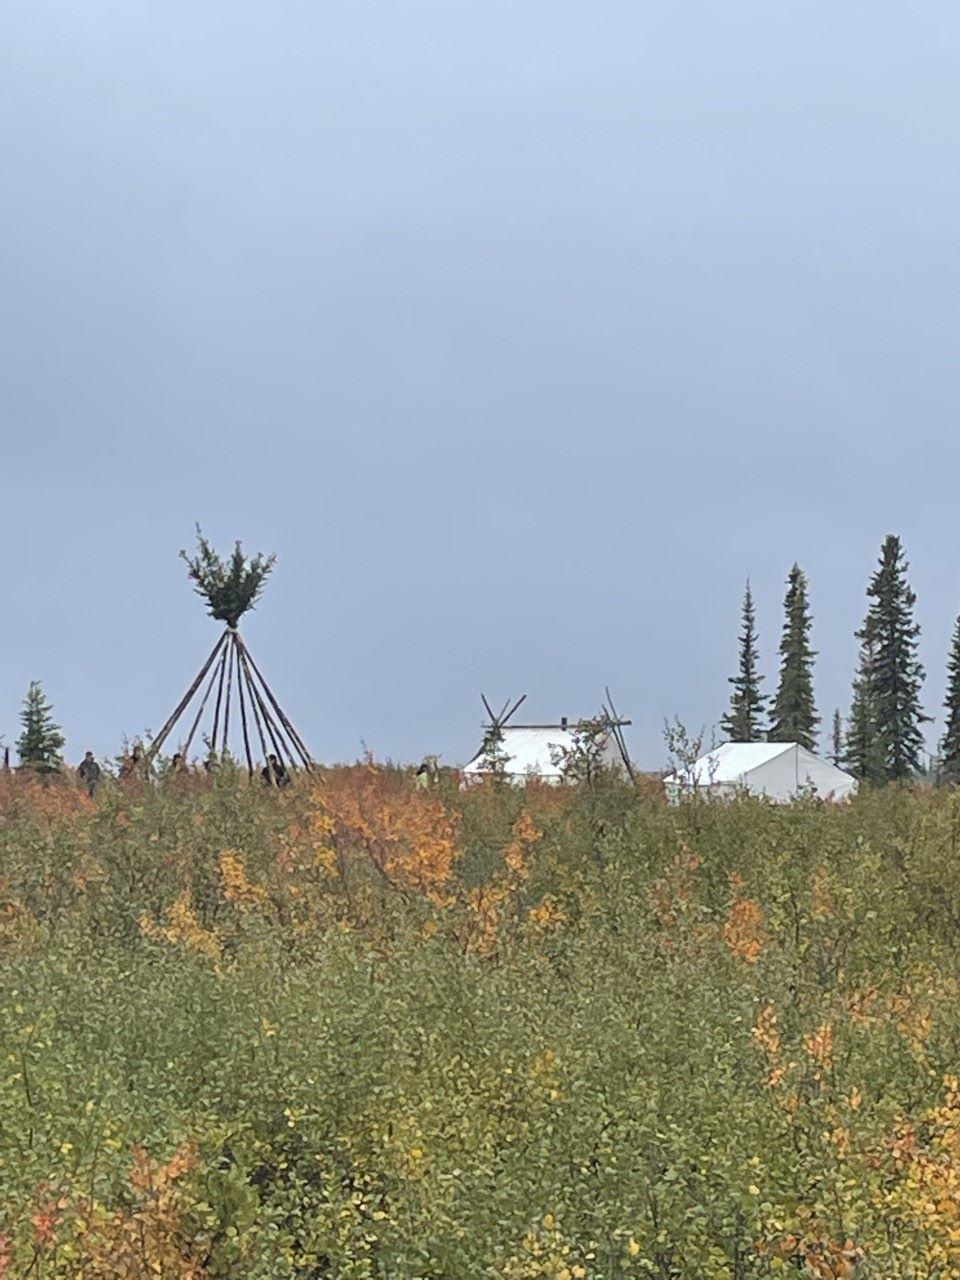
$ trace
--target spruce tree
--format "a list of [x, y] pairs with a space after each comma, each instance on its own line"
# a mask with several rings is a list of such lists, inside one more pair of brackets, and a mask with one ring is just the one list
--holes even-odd
[[873, 645], [869, 639], [863, 639], [858, 668], [853, 684], [852, 698], [844, 744], [843, 762], [846, 768], [858, 778], [879, 786], [885, 779], [883, 754], [877, 727], [876, 711], [872, 700], [871, 673], [874, 661]]
[[879, 565], [866, 590], [871, 602], [863, 625], [857, 635], [861, 642], [861, 671], [859, 677], [863, 682], [858, 715], [865, 712], [870, 715], [877, 759], [864, 776], [876, 781], [899, 781], [919, 770], [923, 739], [922, 725], [928, 718], [924, 716], [920, 700], [924, 670], [917, 657], [919, 629], [913, 614], [916, 598], [906, 579], [907, 564], [899, 537], [889, 534], [882, 545]]
[[809, 749], [814, 749], [819, 722], [814, 699], [812, 672], [815, 653], [810, 647], [809, 632], [811, 627], [806, 576], [795, 563], [788, 575], [784, 604], [785, 618], [779, 649], [781, 660], [778, 688], [774, 699], [769, 740], [784, 742], [796, 742]]
[[836, 766], [840, 767], [844, 759], [844, 740], [843, 719], [838, 707], [834, 712], [831, 731], [831, 759]]
[[763, 719], [766, 709], [766, 698], [759, 692], [763, 677], [758, 673], [759, 659], [754, 603], [748, 579], [742, 605], [742, 630], [739, 637], [739, 667], [737, 676], [728, 679], [733, 686], [729, 710], [721, 722], [721, 729], [730, 741], [746, 742], [761, 741], [764, 737]]
[[46, 700], [39, 682], [35, 681], [29, 685], [21, 713], [22, 731], [17, 743], [18, 754], [22, 765], [45, 773], [56, 772], [61, 763], [60, 753], [64, 745], [64, 737], [59, 727], [53, 721], [51, 704]]
[[955, 625], [947, 667], [947, 688], [944, 704], [947, 714], [945, 731], [939, 746], [940, 758], [940, 775], [945, 782], [960, 783], [960, 616]]

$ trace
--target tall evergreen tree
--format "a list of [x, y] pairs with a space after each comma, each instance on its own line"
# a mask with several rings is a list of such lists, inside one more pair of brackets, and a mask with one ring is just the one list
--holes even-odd
[[39, 682], [35, 681], [30, 684], [24, 700], [21, 716], [22, 731], [17, 743], [18, 754], [22, 765], [44, 772], [56, 772], [61, 763], [60, 753], [64, 745], [64, 737], [59, 727], [53, 721], [51, 704], [46, 700]]
[[955, 625], [947, 667], [947, 688], [944, 704], [947, 714], [945, 731], [939, 745], [940, 759], [940, 773], [943, 780], [952, 783], [960, 782], [960, 616]]
[[721, 722], [722, 732], [732, 741], [746, 742], [761, 741], [765, 736], [763, 722], [766, 710], [766, 699], [759, 690], [763, 679], [758, 670], [759, 665], [758, 642], [753, 597], [748, 579], [742, 605], [742, 630], [739, 637], [739, 661], [738, 674], [728, 680], [733, 686], [729, 710]]
[[845, 750], [843, 720], [840, 710], [836, 708], [833, 716], [831, 732], [831, 758], [834, 764], [839, 767], [843, 764]]
[[844, 743], [843, 763], [847, 769], [860, 779], [879, 785], [885, 781], [883, 752], [878, 731], [876, 711], [873, 701], [871, 675], [874, 659], [873, 643], [866, 638], [862, 643], [857, 673], [853, 683], [852, 697]]
[[809, 610], [806, 575], [795, 563], [789, 572], [784, 602], [785, 618], [779, 649], [781, 660], [778, 688], [774, 699], [769, 740], [784, 742], [797, 742], [810, 750], [815, 746], [819, 719], [815, 705], [812, 674], [815, 652], [810, 648], [809, 633], [812, 623]]
[[[879, 565], [868, 586], [867, 595], [871, 602], [864, 623], [857, 635], [861, 642], [861, 667], [857, 677], [864, 687], [853, 694], [858, 716], [868, 715], [873, 722], [870, 732], [876, 741], [870, 753], [875, 759], [863, 776], [875, 781], [895, 781], [905, 779], [919, 769], [923, 740], [922, 724], [928, 719], [923, 713], [919, 695], [925, 672], [917, 657], [919, 626], [914, 619], [915, 596], [906, 579], [907, 564], [899, 537], [889, 534], [882, 545]], [[851, 730], [855, 712], [851, 709]]]

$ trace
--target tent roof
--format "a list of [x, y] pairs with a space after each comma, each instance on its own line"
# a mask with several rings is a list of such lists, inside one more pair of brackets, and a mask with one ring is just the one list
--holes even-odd
[[[685, 786], [738, 786], [746, 783], [751, 775], [783, 756], [792, 753], [797, 763], [798, 775], [801, 769], [808, 781], [815, 782], [818, 790], [847, 794], [856, 785], [853, 777], [826, 759], [793, 742], [729, 742], [721, 745], [702, 756], [690, 769], [685, 768], [667, 777], [664, 782]], [[768, 787], [772, 781], [770, 773], [766, 771], [759, 775]]]
[[[576, 725], [566, 727], [554, 726], [512, 726], [502, 727], [502, 750], [508, 758], [505, 771], [510, 774], [523, 775], [529, 773], [536, 773], [542, 776], [561, 776], [561, 766], [553, 762], [553, 756], [560, 749], [572, 750], [576, 744]], [[464, 772], [476, 774], [490, 772], [483, 767], [483, 749], [466, 767]]]
[[795, 748], [797, 744], [778, 742], [729, 742], [720, 745], [698, 759], [690, 769], [683, 769], [671, 775], [666, 781], [682, 781], [688, 785], [736, 784], [747, 774], [783, 754]]

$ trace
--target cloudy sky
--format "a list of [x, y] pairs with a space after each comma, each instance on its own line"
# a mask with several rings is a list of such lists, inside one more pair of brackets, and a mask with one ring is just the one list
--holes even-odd
[[26, 683], [41, 678], [68, 735], [68, 755], [116, 752], [122, 736], [159, 726], [217, 635], [176, 559], [198, 520], [215, 543], [278, 551], [278, 570], [245, 635], [319, 759], [355, 758], [365, 742], [379, 756], [464, 760], [476, 747], [480, 689], [497, 701], [525, 692], [536, 719], [593, 711], [607, 682], [634, 721], [631, 742], [641, 764], [660, 765], [664, 716], [710, 725], [725, 710], [744, 578], [754, 583], [768, 689], [772, 686], [784, 577], [796, 558], [812, 580], [821, 711], [847, 705], [865, 584], [887, 531], [903, 534], [919, 603], [928, 710], [937, 714], [950, 627], [960, 605], [958, 377], [960, 12], [955, 5], [706, 3], [299, 0], [7, 0], [0, 18], [0, 411], [0, 518], [6, 552], [0, 631], [0, 730], [11, 743]]

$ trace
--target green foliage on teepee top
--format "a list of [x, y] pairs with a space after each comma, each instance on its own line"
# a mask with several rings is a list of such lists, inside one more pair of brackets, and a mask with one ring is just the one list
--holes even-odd
[[785, 619], [780, 645], [781, 662], [778, 688], [774, 700], [769, 737], [771, 741], [796, 742], [808, 749], [814, 749], [819, 722], [814, 699], [812, 672], [815, 653], [810, 647], [808, 634], [812, 624], [810, 616], [806, 577], [798, 565], [794, 564], [788, 576], [787, 589], [784, 601]]
[[179, 553], [187, 564], [189, 575], [195, 585], [195, 590], [207, 603], [209, 615], [235, 629], [241, 616], [254, 606], [276, 561], [276, 555], [265, 556], [261, 553], [248, 559], [242, 551], [241, 543], [237, 541], [230, 557], [225, 562], [214, 550], [197, 526], [198, 551], [194, 556], [189, 556], [185, 550]]
[[766, 709], [766, 697], [759, 692], [763, 677], [758, 673], [759, 659], [754, 605], [750, 584], [748, 579], [743, 601], [742, 612], [743, 627], [739, 639], [739, 666], [737, 675], [728, 680], [733, 686], [729, 710], [721, 722], [721, 728], [731, 741], [744, 742], [763, 741], [765, 736], [763, 721]]
[[17, 742], [18, 753], [22, 765], [45, 773], [56, 772], [61, 764], [61, 753], [65, 740], [59, 726], [53, 721], [51, 705], [44, 696], [40, 682], [32, 681], [24, 700], [21, 716], [22, 731]]

